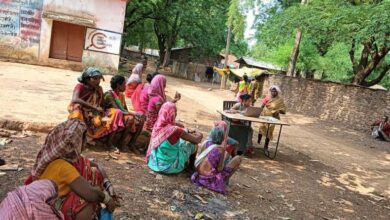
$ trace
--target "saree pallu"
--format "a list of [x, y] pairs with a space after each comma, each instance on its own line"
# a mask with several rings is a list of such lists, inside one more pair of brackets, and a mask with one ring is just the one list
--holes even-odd
[[135, 82], [132, 82], [126, 85], [125, 94], [125, 96], [131, 99], [131, 98], [137, 87], [139, 83], [140, 82], [133, 81]]
[[174, 174], [182, 172], [185, 168], [187, 162], [192, 154], [196, 152], [196, 146], [189, 142], [179, 139], [176, 143], [172, 145], [167, 139], [157, 148], [152, 151], [148, 159], [148, 167], [155, 172], [159, 172], [167, 174]]
[[156, 107], [157, 104], [159, 103], [163, 104], [164, 100], [160, 97], [158, 96], [154, 96], [149, 99], [148, 108], [146, 115], [147, 118], [145, 124], [145, 129], [149, 131], [152, 131], [155, 124], [158, 118], [159, 111]]
[[48, 219], [52, 220], [57, 219], [64, 219], [62, 214], [55, 209], [54, 210], [53, 203], [57, 196], [57, 186], [52, 181], [48, 180], [39, 180], [27, 186], [21, 186], [17, 188], [11, 192], [9, 192], [0, 205], [0, 219], [15, 220], [35, 220]]
[[143, 88], [145, 84], [146, 83], [139, 83], [136, 88], [131, 97], [132, 106], [134, 110], [134, 111], [139, 112], [145, 113], [144, 112], [141, 106], [141, 95]]
[[[269, 99], [269, 101], [265, 105], [263, 110], [261, 114], [261, 116], [270, 116], [275, 118], [280, 119], [279, 113], [280, 111], [284, 111], [285, 112], [286, 110], [283, 98], [282, 98], [278, 96], [277, 97]], [[273, 138], [273, 134], [275, 127], [275, 125], [269, 125], [268, 137], [267, 134], [268, 125], [264, 123], [261, 123], [260, 126], [259, 133], [264, 136], [267, 136], [271, 141]]]
[[[64, 220], [70, 220], [75, 219], [76, 215], [84, 208], [90, 203], [81, 198], [74, 192], [70, 192], [69, 194], [62, 198], [57, 198], [55, 204], [55, 208], [61, 211], [64, 216]], [[91, 167], [91, 162], [85, 157], [81, 156], [78, 161], [72, 164], [76, 168], [80, 174], [82, 176], [88, 181], [91, 186], [96, 187], [103, 189], [103, 177], [100, 171], [95, 167]], [[94, 203], [95, 208], [97, 213], [98, 203]]]
[[71, 103], [68, 108], [69, 113], [68, 119], [78, 119], [84, 122], [87, 126], [87, 134], [90, 138], [97, 139], [107, 135], [111, 133], [122, 129], [125, 127], [124, 123], [123, 114], [121, 110], [113, 108], [107, 109], [103, 117], [95, 111], [87, 108], [83, 108], [80, 104], [75, 103]]
[[207, 159], [212, 168], [208, 175], [203, 175], [198, 172], [196, 172], [191, 176], [191, 180], [194, 184], [198, 186], [202, 186], [211, 190], [219, 193], [226, 194], [226, 190], [227, 178], [232, 174], [232, 170], [229, 166], [225, 166], [222, 171], [218, 171], [218, 165], [220, 160], [224, 158], [224, 156], [220, 151], [218, 148], [216, 148], [212, 150], [207, 154]]

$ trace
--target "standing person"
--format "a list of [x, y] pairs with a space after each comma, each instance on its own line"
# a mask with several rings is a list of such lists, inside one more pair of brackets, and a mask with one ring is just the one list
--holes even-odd
[[214, 73], [213, 68], [214, 67], [209, 66], [207, 67], [206, 68], [205, 75], [207, 79], [208, 82], [211, 82], [213, 78]]
[[[280, 119], [280, 114], [284, 114], [286, 113], [286, 109], [283, 98], [280, 96], [281, 92], [280, 88], [278, 86], [274, 85], [270, 87], [269, 92], [270, 90], [270, 95], [269, 95], [262, 100], [262, 103], [261, 108], [263, 108], [261, 115], [262, 116], [271, 116], [275, 118]], [[273, 132], [275, 127], [275, 125], [271, 125], [269, 126], [268, 137], [267, 134], [267, 128], [268, 128], [267, 124], [261, 123], [257, 142], [260, 144], [262, 137], [262, 136], [266, 136], [264, 147], [265, 153], [269, 155], [268, 146], [271, 139], [272, 141], [273, 136]]]
[[9, 192], [0, 205], [0, 218], [10, 220], [39, 220], [44, 219], [57, 220], [55, 219], [63, 220], [64, 218], [63, 214], [55, 209], [54, 204], [57, 197], [58, 193], [57, 185], [52, 181], [48, 180], [40, 180], [32, 183], [32, 184], [25, 186], [21, 186], [11, 192]]
[[134, 146], [137, 139], [139, 135], [142, 131], [144, 120], [141, 114], [134, 113], [129, 111], [126, 104], [125, 97], [123, 93], [125, 90], [126, 82], [124, 76], [115, 75], [117, 76], [112, 77], [110, 82], [111, 86], [111, 90], [108, 91], [104, 94], [105, 106], [107, 109], [111, 108], [115, 108], [121, 110], [124, 116], [123, 116], [125, 128], [122, 132], [118, 133], [118, 136], [121, 141], [120, 147], [122, 151], [127, 151], [129, 143], [132, 150], [136, 151]]
[[76, 119], [72, 119], [64, 122], [56, 126], [47, 136], [44, 144], [38, 154], [32, 169], [31, 174], [25, 182], [28, 185], [37, 180], [52, 180], [58, 187], [58, 197], [55, 203], [57, 210], [61, 211], [65, 220], [82, 219], [91, 219], [96, 215], [100, 208], [100, 203], [104, 204], [112, 213], [119, 204], [112, 184], [109, 180], [107, 175], [103, 167], [92, 162], [81, 154], [84, 149], [86, 127], [84, 123]]
[[[252, 128], [247, 122], [239, 120], [235, 120], [229, 123], [229, 136], [233, 138], [239, 142], [239, 146], [240, 146], [237, 152], [240, 156], [241, 155], [245, 153], [253, 154], [254, 152], [253, 142], [252, 140], [253, 134], [253, 130]], [[251, 106], [252, 101], [251, 100], [251, 96], [248, 94], [244, 94], [239, 97], [240, 101], [240, 102], [235, 104], [229, 111], [229, 112], [234, 113], [245, 113], [245, 112], [249, 106]]]
[[125, 96], [129, 98], [131, 98], [138, 85], [142, 82], [143, 64], [139, 63], [132, 69], [132, 70], [131, 74], [126, 84]]
[[69, 114], [68, 119], [78, 119], [84, 122], [87, 126], [87, 136], [92, 139], [98, 139], [110, 134], [108, 140], [108, 147], [116, 149], [113, 142], [115, 132], [122, 130], [125, 126], [123, 120], [123, 113], [119, 109], [111, 108], [104, 110], [104, 96], [102, 87], [100, 86], [100, 82], [103, 78], [102, 74], [98, 69], [91, 67], [87, 67], [82, 73], [81, 77], [78, 78], [79, 83], [75, 87], [73, 93], [72, 100], [68, 108]]
[[147, 151], [146, 158], [149, 168], [154, 171], [166, 174], [173, 174], [182, 172], [186, 167], [193, 168], [197, 150], [197, 145], [201, 142], [203, 135], [197, 131], [190, 131], [176, 124], [175, 120], [177, 113], [176, 105], [171, 102], [165, 102], [162, 106], [158, 115], [157, 121], [153, 129], [149, 146]]
[[224, 122], [218, 122], [215, 127], [213, 127], [209, 134], [209, 139], [213, 144], [209, 145], [205, 142], [199, 153], [195, 162], [195, 166], [197, 171], [192, 175], [191, 179], [194, 184], [204, 187], [217, 192], [225, 194], [227, 193], [225, 188], [229, 181], [229, 179], [238, 168], [241, 163], [241, 156], [230, 157], [227, 151], [227, 145], [228, 139], [226, 126], [224, 126]]
[[390, 124], [388, 116], [384, 116], [382, 120], [379, 120], [377, 121], [371, 125], [372, 135], [375, 138], [377, 138], [384, 141], [390, 141]]
[[260, 74], [255, 76], [255, 80], [251, 82], [250, 90], [249, 93], [252, 97], [252, 104], [253, 106], [255, 102], [262, 97], [263, 87], [265, 78], [263, 74]]
[[[151, 83], [148, 89], [148, 93], [149, 99], [146, 116], [147, 116], [147, 118], [145, 124], [145, 129], [149, 131], [152, 131], [153, 127], [157, 120], [159, 111], [161, 107], [167, 100], [165, 92], [166, 84], [166, 77], [162, 75], [158, 75], [153, 78]], [[176, 103], [179, 99], [180, 101], [181, 96], [179, 93], [176, 93], [173, 102]]]
[[238, 87], [238, 91], [236, 97], [238, 103], [240, 100], [240, 96], [245, 95], [243, 94], [248, 94], [249, 90], [249, 79], [247, 75], [246, 74], [241, 78], [243, 79], [239, 82]]

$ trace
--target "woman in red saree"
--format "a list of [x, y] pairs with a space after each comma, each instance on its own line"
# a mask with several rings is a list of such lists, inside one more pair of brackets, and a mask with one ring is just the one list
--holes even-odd
[[126, 84], [126, 88], [125, 93], [126, 97], [131, 98], [137, 87], [142, 81], [143, 64], [139, 63], [132, 69], [132, 70], [131, 74]]
[[119, 109], [111, 108], [104, 110], [103, 90], [100, 84], [101, 79], [103, 79], [102, 74], [97, 68], [89, 67], [83, 71], [82, 76], [78, 78], [79, 83], [75, 86], [71, 103], [68, 108], [69, 113], [68, 119], [78, 119], [84, 122], [87, 126], [87, 136], [92, 139], [98, 139], [110, 134], [108, 141], [109, 148], [115, 148], [113, 144], [114, 133], [121, 130], [125, 127], [123, 120], [123, 114]]

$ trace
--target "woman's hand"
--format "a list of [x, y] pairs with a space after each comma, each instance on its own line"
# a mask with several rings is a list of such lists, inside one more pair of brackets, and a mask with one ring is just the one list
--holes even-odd
[[112, 213], [115, 211], [116, 207], [119, 207], [120, 205], [119, 203], [112, 198], [111, 198], [107, 204], [105, 204], [108, 210]]
[[96, 109], [94, 109], [100, 113], [104, 114], [105, 113], [102, 107], [96, 107]]
[[176, 91], [173, 102], [175, 103], [181, 99], [181, 94], [177, 92]]

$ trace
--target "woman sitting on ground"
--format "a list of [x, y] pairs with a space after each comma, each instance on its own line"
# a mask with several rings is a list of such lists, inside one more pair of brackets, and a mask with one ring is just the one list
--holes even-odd
[[55, 127], [48, 135], [43, 146], [38, 154], [30, 176], [25, 183], [29, 184], [36, 180], [50, 180], [56, 183], [58, 187], [58, 197], [55, 203], [57, 210], [61, 210], [65, 220], [80, 219], [92, 219], [100, 209], [99, 203], [105, 204], [112, 213], [119, 204], [111, 182], [108, 179], [107, 175], [102, 167], [80, 155], [84, 148], [86, 127], [84, 123], [78, 120], [74, 119], [62, 123]]
[[220, 122], [210, 131], [208, 140], [212, 141], [213, 145], [208, 145], [207, 142], [204, 143], [197, 157], [195, 164], [197, 172], [192, 175], [191, 179], [194, 184], [204, 187], [217, 192], [225, 194], [227, 193], [225, 188], [229, 181], [229, 179], [238, 168], [241, 163], [241, 156], [236, 156], [231, 158], [227, 150], [227, 145], [228, 139], [226, 125], [224, 122]]
[[[286, 109], [283, 98], [280, 96], [281, 92], [280, 88], [278, 86], [274, 85], [270, 87], [269, 92], [270, 90], [270, 95], [266, 96], [262, 101], [261, 109], [262, 107], [263, 109], [261, 115], [262, 116], [269, 116], [273, 117], [277, 119], [280, 119], [280, 114], [284, 114], [286, 113]], [[260, 126], [260, 128], [257, 142], [260, 144], [261, 140], [263, 136], [266, 136], [264, 147], [265, 154], [269, 154], [268, 147], [270, 140], [272, 140], [275, 127], [275, 125], [271, 125], [269, 126], [268, 137], [267, 135], [267, 131], [268, 125], [263, 123]]]
[[38, 180], [40, 181], [35, 181], [31, 184], [26, 186], [21, 186], [13, 191], [8, 193], [4, 200], [0, 203], [0, 218], [10, 220], [35, 220], [48, 219], [53, 220], [57, 219], [61, 220], [64, 219], [62, 213], [55, 210], [54, 206], [54, 202], [57, 197], [57, 185], [53, 181], [47, 180]]
[[83, 71], [82, 76], [78, 78], [79, 83], [75, 86], [71, 103], [68, 108], [69, 113], [68, 119], [78, 119], [84, 122], [87, 126], [87, 136], [92, 139], [99, 139], [110, 134], [108, 141], [108, 147], [115, 149], [113, 142], [115, 132], [122, 130], [125, 126], [123, 120], [123, 113], [119, 109], [113, 108], [107, 109], [106, 111], [102, 108], [104, 107], [103, 90], [100, 84], [101, 79], [103, 79], [102, 73], [97, 69], [92, 67], [88, 67]]
[[126, 84], [126, 86], [125, 93], [126, 97], [131, 98], [137, 87], [142, 81], [142, 76], [144, 64], [138, 63], [132, 70], [131, 74]]
[[[145, 124], [145, 129], [149, 131], [153, 131], [153, 127], [157, 120], [160, 108], [167, 100], [165, 92], [166, 84], [166, 77], [162, 75], [158, 75], [153, 78], [153, 79], [148, 89], [149, 102], [148, 103], [146, 118], [147, 117]], [[176, 103], [181, 97], [179, 93], [176, 93], [174, 98], [173, 103]]]
[[203, 136], [200, 132], [194, 131], [190, 131], [179, 126], [175, 122], [177, 112], [175, 103], [167, 102], [162, 105], [159, 113], [157, 121], [153, 129], [149, 146], [146, 157], [147, 162], [150, 169], [156, 172], [159, 172], [167, 174], [173, 174], [182, 172], [187, 166], [192, 170], [195, 159], [197, 150], [197, 146], [202, 140]]
[[148, 91], [152, 80], [153, 80], [154, 77], [160, 74], [159, 72], [156, 72], [152, 74], [148, 74], [146, 78], [147, 83], [145, 83], [142, 89], [142, 90], [139, 95], [139, 107], [140, 105], [139, 111], [146, 115], [148, 107], [149, 99]]
[[[238, 120], [234, 120], [231, 122], [229, 122], [229, 136], [234, 139], [238, 141], [240, 146], [238, 150], [237, 151], [240, 156], [246, 152], [252, 155], [254, 150], [252, 140], [253, 134], [253, 130], [251, 126], [244, 121]], [[235, 104], [228, 112], [235, 113], [239, 113], [243, 114], [252, 103], [250, 94], [245, 94], [240, 96], [240, 102]]]
[[[226, 152], [229, 153], [230, 156], [233, 157], [237, 155], [237, 150], [239, 146], [239, 142], [234, 139], [230, 137], [227, 137], [226, 148]], [[202, 145], [201, 148], [203, 149], [199, 149], [199, 151], [203, 151], [204, 149], [202, 148], [207, 148], [212, 145], [216, 144], [218, 143], [215, 143], [213, 138], [210, 134], [207, 139]], [[228, 129], [228, 126], [226, 122], [224, 121], [217, 121], [219, 122], [215, 122], [215, 127], [222, 127], [227, 136]]]
[[371, 127], [372, 132], [372, 136], [377, 139], [390, 142], [390, 124], [388, 116], [384, 116], [382, 120], [379, 120], [372, 124]]
[[142, 114], [139, 114], [129, 111], [126, 104], [125, 97], [123, 93], [125, 90], [125, 77], [117, 75], [112, 77], [110, 82], [111, 86], [111, 90], [107, 91], [104, 96], [105, 105], [106, 109], [115, 108], [121, 110], [124, 116], [124, 121], [126, 129], [121, 132], [118, 132], [118, 137], [121, 142], [120, 146], [122, 151], [127, 151], [129, 143], [132, 150], [136, 151], [135, 147], [135, 143], [139, 135], [142, 131], [144, 120]]

